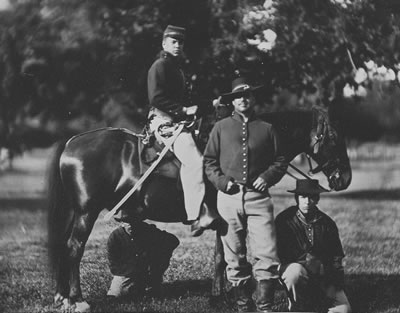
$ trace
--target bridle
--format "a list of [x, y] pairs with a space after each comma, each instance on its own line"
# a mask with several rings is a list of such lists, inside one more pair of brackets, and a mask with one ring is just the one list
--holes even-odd
[[[316, 130], [316, 135], [312, 139], [311, 150], [315, 155], [319, 151], [324, 140], [327, 135], [331, 138], [333, 138], [331, 128], [329, 124], [325, 115], [319, 111], [320, 115], [318, 118], [316, 127], [312, 128]], [[297, 167], [291, 163], [288, 165], [298, 173], [308, 179], [312, 179], [311, 176], [317, 173], [322, 172], [331, 168], [338, 168], [338, 165], [340, 165], [339, 157], [333, 160], [327, 160], [324, 164], [318, 165], [314, 168], [313, 167], [310, 153], [305, 153], [308, 162], [309, 170], [307, 174], [302, 171]], [[335, 170], [327, 179], [331, 179], [334, 177], [339, 178], [339, 171]], [[294, 175], [287, 171], [286, 173], [290, 176], [297, 180], [299, 179]], [[330, 191], [334, 188], [328, 190], [320, 185], [325, 191]], [[317, 110], [313, 111], [317, 113]]]
[[[305, 177], [307, 179], [312, 180], [312, 179], [309, 173], [308, 175], [302, 171], [297, 167], [291, 163], [288, 164], [288, 165], [297, 172], [301, 175]], [[296, 180], [300, 179], [288, 171], [285, 173]], [[328, 192], [332, 191], [333, 188], [327, 189], [319, 184], [320, 188]], [[334, 174], [338, 176], [338, 173]], [[309, 157], [308, 154], [307, 157]], [[332, 176], [331, 174], [330, 178]]]

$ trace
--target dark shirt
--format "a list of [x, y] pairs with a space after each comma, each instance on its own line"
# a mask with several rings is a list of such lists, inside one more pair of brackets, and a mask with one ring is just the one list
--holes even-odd
[[243, 120], [242, 116], [235, 112], [230, 116], [216, 123], [212, 131], [204, 153], [204, 157], [205, 171], [209, 179], [218, 190], [225, 191], [229, 180], [248, 186], [251, 189], [254, 181], [260, 176], [266, 181], [268, 188], [279, 182], [284, 175], [288, 166], [281, 149], [278, 136], [271, 124], [258, 119], [253, 114], [247, 122]]
[[342, 262], [344, 254], [337, 227], [335, 222], [327, 215], [318, 209], [315, 216], [311, 221], [306, 221], [299, 211], [297, 206], [293, 206], [278, 214], [275, 221], [276, 226], [278, 254], [280, 260], [283, 265], [294, 263], [300, 263], [312, 272], [312, 264], [318, 262], [323, 265], [324, 273], [324, 278], [330, 283], [342, 288], [344, 280], [344, 272]]
[[164, 258], [170, 258], [173, 251], [179, 244], [179, 240], [173, 235], [167, 232], [160, 230], [153, 225], [142, 222], [136, 224], [133, 228], [132, 236], [128, 234], [125, 229], [121, 226], [116, 229], [110, 234], [107, 245], [108, 258], [109, 262], [110, 270], [113, 275], [130, 277], [135, 276], [142, 271], [152, 262], [160, 261]]
[[148, 71], [148, 95], [150, 106], [158, 109], [170, 115], [173, 119], [175, 121], [183, 120], [186, 116], [183, 110], [185, 99], [185, 79], [184, 74], [179, 62], [179, 58], [175, 57], [168, 52], [162, 51], [159, 59], [156, 60]]

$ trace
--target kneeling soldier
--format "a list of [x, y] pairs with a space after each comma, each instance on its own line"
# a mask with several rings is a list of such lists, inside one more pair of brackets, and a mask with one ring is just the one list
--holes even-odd
[[168, 232], [159, 230], [155, 225], [150, 225], [142, 221], [134, 221], [126, 213], [122, 213], [120, 217], [114, 218], [122, 224], [110, 234], [107, 245], [108, 256], [110, 271], [114, 276], [111, 285], [107, 294], [108, 296], [119, 297], [128, 295], [135, 296], [151, 295], [156, 296], [160, 295], [163, 276], [169, 265], [170, 259], [174, 250], [179, 244], [178, 238]]
[[[289, 207], [278, 215], [275, 220], [277, 235], [278, 255], [282, 263], [280, 270], [282, 283], [286, 288], [288, 294], [290, 311], [326, 310], [330, 313], [350, 313], [351, 309], [349, 302], [344, 292], [344, 269], [342, 263], [344, 255], [336, 223], [327, 215], [318, 209], [317, 205], [320, 198], [320, 193], [326, 191], [319, 186], [318, 180], [297, 180], [296, 189], [288, 191], [294, 193], [297, 205]], [[313, 300], [326, 299], [321, 303], [317, 303]]]

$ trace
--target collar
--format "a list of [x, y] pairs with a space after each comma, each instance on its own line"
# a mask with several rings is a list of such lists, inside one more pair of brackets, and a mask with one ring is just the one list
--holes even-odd
[[297, 207], [296, 215], [299, 220], [304, 224], [309, 225], [311, 225], [317, 222], [322, 216], [321, 211], [317, 208], [314, 217], [310, 220], [306, 220], [306, 219], [299, 209]]
[[[232, 112], [232, 117], [233, 119], [242, 123], [244, 122], [243, 116], [238, 113], [235, 111]], [[252, 111], [248, 119], [248, 122], [252, 121], [257, 119], [255, 114], [254, 111]]]
[[176, 57], [174, 56], [170, 53], [163, 50], [160, 53], [160, 58], [162, 59], [166, 59], [176, 63], [176, 64], [181, 65], [183, 61], [184, 60], [180, 57]]

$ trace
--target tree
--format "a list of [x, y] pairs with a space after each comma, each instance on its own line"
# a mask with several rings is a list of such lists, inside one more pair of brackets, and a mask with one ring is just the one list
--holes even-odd
[[[396, 1], [386, 1], [384, 5], [379, 0], [210, 0], [206, 1], [188, 0], [91, 0], [82, 2], [77, 0], [55, 0], [39, 1], [30, 0], [15, 2], [13, 10], [0, 12], [1, 51], [0, 77], [2, 84], [0, 92], [2, 120], [0, 128], [13, 124], [52, 128], [55, 133], [69, 129], [74, 132], [104, 124], [110, 105], [121, 106], [123, 114], [145, 117], [147, 101], [147, 71], [161, 48], [162, 32], [169, 23], [187, 28], [186, 52], [187, 56], [186, 69], [195, 104], [200, 104], [230, 90], [230, 82], [238, 73], [250, 75], [259, 82], [267, 85], [260, 110], [277, 110], [301, 106], [324, 105], [335, 97], [342, 95], [343, 87], [354, 80], [355, 71], [372, 58], [379, 66], [392, 67], [399, 63], [400, 9]], [[86, 124], [78, 122], [71, 126], [78, 119], [84, 120]]]

